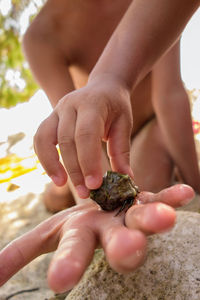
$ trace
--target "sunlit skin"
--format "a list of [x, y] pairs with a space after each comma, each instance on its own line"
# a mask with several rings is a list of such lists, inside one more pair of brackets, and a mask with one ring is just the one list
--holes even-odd
[[[187, 203], [195, 194], [190, 186], [179, 185], [164, 189], [172, 183], [174, 165], [177, 165], [185, 183], [190, 184], [197, 190], [199, 189], [199, 173], [193, 138], [188, 100], [181, 81], [179, 71], [179, 36], [190, 17], [198, 6], [199, 1], [177, 0], [152, 0], [148, 2], [143, 0], [113, 2], [108, 0], [96, 1], [62, 1], [50, 0], [35, 20], [24, 38], [24, 49], [34, 75], [47, 94], [54, 108], [52, 113], [40, 126], [35, 136], [35, 151], [48, 174], [57, 185], [61, 186], [70, 178], [76, 190], [73, 194], [77, 203], [76, 192], [82, 198], [87, 198], [91, 188], [97, 188], [101, 184], [103, 172], [111, 167], [116, 171], [134, 176], [135, 181], [142, 191], [162, 191], [157, 194], [145, 192], [139, 194], [141, 204], [131, 207], [127, 212], [115, 217], [116, 212], [106, 213], [100, 210], [95, 204], [87, 203], [73, 207], [54, 216], [8, 246], [0, 255], [0, 278], [1, 284], [35, 257], [46, 252], [56, 250], [48, 274], [48, 281], [51, 288], [57, 292], [62, 292], [74, 286], [80, 278], [91, 260], [95, 247], [99, 244], [103, 247], [110, 265], [119, 272], [128, 272], [137, 268], [144, 260], [147, 244], [146, 235], [162, 232], [171, 228], [175, 222], [175, 213], [173, 208]], [[108, 161], [103, 159], [102, 140], [106, 142], [108, 147]], [[59, 161], [56, 144], [59, 144], [64, 166]], [[174, 42], [174, 47], [155, 65], [160, 57]], [[175, 18], [178, 10], [180, 18]], [[181, 135], [184, 131], [184, 143]], [[166, 114], [167, 107], [171, 113]], [[149, 97], [152, 91], [153, 98]], [[148, 90], [147, 95], [143, 92]]]
[[147, 235], [162, 232], [170, 229], [174, 225], [176, 217], [173, 207], [177, 207], [187, 203], [193, 198], [194, 194], [193, 190], [189, 186], [183, 185], [175, 185], [156, 194], [145, 192], [141, 192], [138, 197], [139, 205], [132, 206], [124, 216], [124, 212], [115, 218], [116, 212], [104, 212], [93, 202], [78, 205], [56, 214], [39, 225], [31, 231], [19, 238], [13, 241], [4, 249], [0, 253], [0, 285], [4, 284], [11, 276], [36, 257], [47, 252], [55, 251], [48, 272], [48, 281], [50, 288], [57, 292], [63, 292], [72, 288], [80, 279], [91, 260], [93, 256], [94, 251], [97, 246], [102, 246], [105, 252], [106, 257], [111, 267], [115, 270], [121, 273], [126, 273], [134, 270], [144, 262], [147, 244]]

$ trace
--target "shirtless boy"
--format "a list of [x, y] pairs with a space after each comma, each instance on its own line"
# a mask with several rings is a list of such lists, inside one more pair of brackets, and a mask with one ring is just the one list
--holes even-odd
[[[80, 278], [91, 260], [95, 248], [100, 242], [111, 266], [116, 270], [122, 272], [132, 271], [144, 261], [148, 234], [161, 232], [172, 227], [175, 221], [175, 213], [173, 208], [186, 203], [194, 196], [193, 189], [185, 185], [178, 185], [162, 190], [171, 184], [175, 165], [184, 181], [199, 192], [199, 173], [192, 131], [188, 100], [179, 75], [179, 42], [175, 43], [188, 20], [198, 6], [200, 1], [176, 0], [152, 0], [148, 2], [141, 0], [130, 1], [92, 0], [49, 0], [35, 19], [24, 37], [24, 49], [34, 75], [47, 94], [54, 108], [52, 114], [41, 124], [35, 137], [35, 148], [39, 158], [48, 174], [57, 186], [66, 184], [67, 176], [71, 179], [75, 197], [88, 198], [89, 190], [100, 187], [103, 171], [111, 167], [114, 170], [131, 175], [133, 170], [135, 180], [142, 190], [147, 190], [159, 193], [141, 192], [139, 196], [141, 204], [130, 208], [127, 213], [114, 218], [114, 213], [104, 213], [93, 203], [87, 202], [73, 207], [57, 214], [11, 244], [0, 253], [0, 284], [4, 283], [11, 276], [35, 257], [45, 252], [56, 250], [48, 274], [48, 280], [51, 288], [59, 292], [72, 288]], [[58, 142], [65, 169], [59, 161], [56, 146]], [[108, 150], [108, 157], [102, 153], [102, 141], [106, 142]], [[160, 57], [168, 49], [167, 53], [155, 64]], [[29, 243], [34, 239], [34, 245]]]

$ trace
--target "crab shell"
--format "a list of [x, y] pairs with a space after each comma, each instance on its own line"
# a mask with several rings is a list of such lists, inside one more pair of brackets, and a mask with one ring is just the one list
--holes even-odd
[[123, 208], [120, 211], [124, 209], [127, 203], [128, 204], [132, 205], [132, 204], [135, 198], [139, 192], [138, 187], [136, 186], [128, 175], [121, 174], [117, 172], [107, 171], [103, 178], [103, 182], [101, 186], [101, 187], [95, 190], [91, 190], [90, 194], [90, 198], [100, 205], [103, 210], [110, 211], [114, 210], [119, 207]]

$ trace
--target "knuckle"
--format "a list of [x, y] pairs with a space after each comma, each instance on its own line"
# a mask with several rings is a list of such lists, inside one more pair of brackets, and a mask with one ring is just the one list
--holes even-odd
[[68, 176], [70, 177], [74, 185], [76, 186], [83, 183], [84, 179], [83, 181], [83, 178], [82, 174], [79, 168], [77, 167], [78, 168], [72, 167], [74, 168], [70, 167], [67, 167], [67, 165], [66, 165]]
[[58, 137], [58, 143], [60, 147], [64, 147], [62, 146], [66, 147], [66, 146], [74, 144], [74, 140], [72, 136], [66, 135], [62, 135]]
[[[84, 210], [80, 210], [75, 212], [71, 214], [67, 221], [65, 225], [68, 228], [76, 228], [77, 226], [80, 228], [79, 231], [80, 229], [85, 228], [83, 230], [84, 232], [88, 231], [89, 234], [91, 234], [91, 230], [88, 225], [91, 222], [88, 220], [94, 219], [92, 218], [96, 217], [96, 208], [97, 210], [96, 203], [95, 205], [91, 205]], [[81, 224], [81, 228], [80, 227], [80, 223]]]
[[66, 112], [67, 109], [71, 107], [70, 104], [71, 101], [70, 101], [72, 97], [73, 96], [69, 95], [70, 93], [66, 95], [62, 98], [61, 98], [55, 108], [56, 112], [57, 110], [58, 115], [62, 115], [65, 111]]
[[90, 174], [95, 173], [96, 167], [95, 169], [96, 165], [96, 162], [94, 163], [93, 159], [91, 159], [94, 154], [94, 153], [89, 152], [91, 153], [87, 155], [87, 152], [84, 152], [79, 158], [79, 162], [82, 168], [82, 172], [84, 176], [84, 177], [88, 175], [92, 175]]
[[92, 129], [92, 128], [87, 127], [83, 127], [83, 128], [78, 129], [75, 135], [75, 138], [78, 139], [85, 139], [89, 137], [94, 136], [95, 134]]
[[15, 250], [15, 256], [13, 257], [19, 266], [20, 264], [24, 265], [25, 261], [25, 258], [20, 246], [19, 245], [19, 241], [17, 240], [16, 239], [13, 243], [13, 247]]
[[41, 124], [39, 126], [34, 136], [34, 143], [38, 144], [43, 143], [45, 142], [46, 138], [46, 130], [48, 126], [48, 124], [49, 116], [47, 119], [43, 120]]
[[78, 181], [80, 181], [76, 179], [79, 179], [81, 177], [80, 174], [80, 170], [77, 168], [70, 168], [67, 170], [70, 177], [74, 179], [75, 177], [77, 182]]
[[114, 151], [110, 153], [111, 158], [113, 159], [117, 159], [120, 155], [121, 158], [122, 156], [128, 160], [130, 159], [130, 152], [128, 151], [121, 151], [117, 152], [119, 151], [114, 152]]

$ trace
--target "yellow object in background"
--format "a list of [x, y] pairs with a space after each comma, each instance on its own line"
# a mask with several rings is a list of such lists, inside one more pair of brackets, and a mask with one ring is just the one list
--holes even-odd
[[11, 192], [16, 190], [16, 189], [20, 188], [20, 186], [13, 183], [9, 183], [8, 187], [7, 188], [7, 192]]
[[37, 169], [39, 162], [35, 154], [28, 157], [23, 157], [25, 158], [20, 157], [15, 154], [11, 154], [5, 157], [1, 158], [0, 159], [0, 183], [8, 182], [12, 179], [19, 176]]

